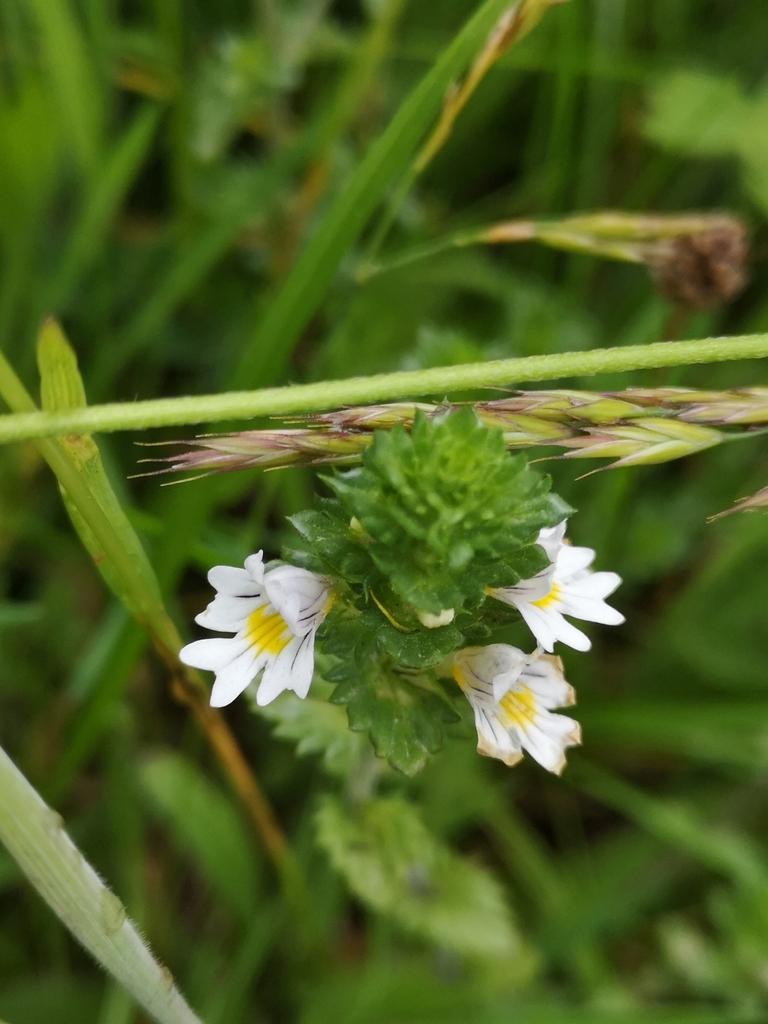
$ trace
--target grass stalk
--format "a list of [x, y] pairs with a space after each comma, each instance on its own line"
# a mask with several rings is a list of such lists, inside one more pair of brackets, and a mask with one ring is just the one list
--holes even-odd
[[58, 815], [49, 808], [4, 751], [0, 748], [0, 838], [36, 890], [88, 952], [128, 991], [153, 1019], [161, 1024], [199, 1024], [199, 1020], [176, 987], [168, 969], [155, 960], [117, 896], [107, 888], [67, 834]]
[[[351, 404], [361, 404], [480, 388], [507, 386], [524, 382], [550, 380], [638, 370], [692, 365], [768, 357], [768, 334], [756, 334], [539, 355], [410, 371], [401, 371], [347, 379], [256, 390], [150, 400], [127, 403], [111, 403], [58, 412], [26, 411], [0, 417], [0, 444], [62, 435], [147, 429], [154, 427], [216, 422], [231, 419], [313, 412]], [[0, 366], [0, 395], [8, 374]]]

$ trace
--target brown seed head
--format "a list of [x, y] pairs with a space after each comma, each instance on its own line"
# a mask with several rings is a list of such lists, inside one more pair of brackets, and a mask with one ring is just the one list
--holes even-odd
[[704, 308], [730, 301], [743, 289], [746, 281], [746, 266], [748, 254], [748, 242], [744, 225], [732, 218], [723, 218], [720, 222], [700, 232], [681, 235], [652, 249], [647, 260], [650, 270], [660, 292], [681, 305], [696, 308]]

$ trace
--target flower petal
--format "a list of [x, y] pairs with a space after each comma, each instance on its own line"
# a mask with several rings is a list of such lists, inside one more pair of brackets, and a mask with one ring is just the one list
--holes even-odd
[[234, 638], [208, 638], [191, 643], [182, 648], [179, 654], [180, 660], [188, 666], [207, 671], [218, 671], [238, 657], [248, 646], [245, 641]]
[[462, 688], [472, 690], [475, 694], [498, 700], [515, 684], [526, 663], [526, 656], [516, 648], [506, 644], [492, 644], [484, 646], [463, 649], [454, 656], [454, 677]]
[[256, 677], [264, 665], [264, 657], [254, 650], [249, 648], [217, 673], [211, 695], [210, 702], [212, 707], [223, 707], [235, 700], [250, 684]]
[[603, 599], [614, 591], [621, 582], [621, 578], [614, 572], [599, 572], [590, 574], [581, 579], [573, 580], [562, 585], [559, 604], [562, 611], [577, 618], [587, 621], [610, 625], [619, 625], [625, 621], [624, 616], [617, 610], [608, 605]]
[[620, 576], [614, 572], [599, 571], [587, 573], [567, 581], [568, 590], [590, 597], [603, 599], [611, 595], [620, 585], [622, 581]]
[[245, 569], [230, 566], [220, 565], [212, 568], [208, 573], [208, 580], [211, 585], [218, 593], [230, 596], [242, 596], [247, 597], [254, 596], [259, 593], [259, 587]]
[[520, 614], [530, 629], [538, 645], [545, 651], [552, 653], [557, 637], [553, 627], [552, 611], [546, 611], [529, 604], [524, 604], [519, 607]]
[[204, 611], [195, 616], [195, 623], [212, 630], [236, 633], [242, 629], [251, 613], [266, 602], [260, 594], [250, 597], [232, 596], [220, 593], [207, 607]]
[[544, 651], [551, 653], [554, 647], [554, 643], [559, 641], [576, 650], [584, 652], [591, 649], [591, 642], [588, 636], [565, 619], [556, 606], [550, 606], [545, 609], [527, 605], [520, 608], [520, 613], [528, 625], [537, 641]]
[[504, 727], [494, 714], [482, 707], [474, 706], [474, 716], [478, 739], [477, 749], [480, 754], [498, 759], [508, 766], [513, 766], [521, 760], [523, 755], [521, 746], [518, 738], [512, 731]]
[[564, 678], [562, 660], [551, 655], [540, 655], [536, 657], [531, 657], [520, 676], [520, 684], [525, 686], [536, 696], [537, 702], [541, 707], [548, 710], [572, 705], [575, 701], [575, 693], [572, 686]]
[[[560, 659], [535, 652], [527, 656], [513, 646], [496, 644], [485, 647], [466, 648], [456, 653], [453, 660], [453, 675], [472, 707], [478, 736], [478, 751], [510, 765], [519, 762], [523, 749], [550, 771], [559, 772], [565, 764], [565, 749], [580, 741], [580, 725], [572, 719], [552, 713], [549, 709], [574, 702], [574, 692], [564, 677]], [[494, 698], [495, 678], [498, 668], [521, 663], [523, 668], [514, 684], [508, 687], [501, 699]]]
[[271, 602], [287, 623], [294, 634], [302, 635], [322, 620], [328, 595], [328, 585], [324, 578], [306, 570], [288, 565], [284, 565], [269, 571], [264, 578], [266, 592]]
[[573, 546], [564, 542], [556, 557], [557, 573], [558, 577], [563, 579], [586, 571], [595, 559], [595, 550], [585, 547]]
[[544, 550], [551, 562], [555, 561], [563, 542], [567, 525], [567, 520], [564, 520], [556, 526], [548, 528], [543, 528], [539, 531], [537, 542]]
[[286, 690], [292, 690], [302, 699], [307, 695], [312, 679], [314, 667], [314, 630], [301, 637], [294, 637], [278, 656], [270, 660], [265, 670], [257, 692], [256, 698], [258, 706], [265, 706]]
[[489, 591], [492, 596], [508, 604], [517, 606], [522, 602], [528, 602], [532, 603], [546, 596], [551, 589], [555, 565], [550, 565], [529, 579], [520, 581], [513, 586], [493, 589]]
[[253, 581], [259, 585], [263, 584], [265, 572], [263, 562], [263, 553], [261, 550], [249, 556], [245, 560], [245, 569]]
[[524, 750], [544, 768], [559, 775], [566, 764], [565, 750], [581, 742], [581, 731], [580, 724], [569, 717], [542, 710], [537, 715], [534, 722], [522, 732], [521, 743]]

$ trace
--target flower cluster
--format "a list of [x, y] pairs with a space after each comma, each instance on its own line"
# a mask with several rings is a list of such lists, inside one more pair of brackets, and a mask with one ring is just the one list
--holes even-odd
[[[473, 710], [479, 752], [513, 765], [527, 753], [550, 772], [561, 772], [567, 748], [580, 742], [579, 723], [553, 710], [574, 704], [574, 693], [553, 650], [557, 642], [585, 652], [591, 640], [568, 619], [613, 625], [625, 621], [605, 600], [621, 583], [617, 573], [591, 571], [595, 551], [571, 545], [565, 538], [567, 506], [549, 491], [549, 480], [505, 452], [501, 435], [464, 416], [453, 415], [438, 423], [417, 422], [413, 434], [378, 435], [361, 468], [329, 480], [337, 497], [292, 520], [306, 543], [291, 560], [305, 563], [264, 565], [261, 552], [246, 559], [243, 569], [217, 565], [208, 576], [217, 595], [196, 620], [202, 626], [231, 636], [199, 640], [184, 647], [179, 657], [188, 665], [216, 673], [210, 703], [224, 707], [250, 686], [257, 705], [267, 705], [287, 689], [304, 699], [313, 678], [317, 632], [335, 607], [321, 634], [323, 652], [337, 661], [326, 678], [337, 683], [332, 700], [346, 704], [351, 727], [368, 730], [377, 752], [403, 771], [415, 771], [443, 740], [440, 722], [452, 720], [437, 676], [452, 677]], [[488, 642], [493, 628], [509, 628], [500, 604], [515, 609], [531, 631], [538, 647], [530, 654], [506, 642]]]
[[478, 735], [478, 751], [513, 765], [525, 751], [548, 770], [559, 773], [565, 765], [565, 749], [580, 743], [580, 724], [565, 716], [552, 714], [553, 709], [575, 704], [575, 693], [564, 677], [561, 660], [551, 655], [556, 641], [583, 652], [592, 647], [589, 638], [565, 618], [565, 614], [589, 622], [617, 625], [624, 621], [623, 615], [604, 601], [622, 582], [616, 573], [589, 570], [596, 553], [591, 548], [571, 546], [565, 539], [565, 520], [558, 527], [541, 529], [537, 542], [549, 559], [546, 569], [510, 588], [489, 588], [489, 596], [517, 608], [540, 646], [529, 656], [513, 646], [500, 644], [462, 650], [454, 657], [453, 674], [473, 708]]
[[[565, 521], [555, 528], [542, 528], [537, 541], [549, 559], [546, 569], [510, 588], [489, 588], [487, 595], [519, 610], [539, 645], [530, 655], [507, 643], [463, 648], [451, 656], [450, 671], [473, 710], [478, 737], [478, 751], [513, 766], [525, 751], [546, 769], [559, 774], [565, 764], [565, 749], [580, 742], [580, 726], [575, 720], [551, 712], [575, 703], [574, 691], [565, 679], [561, 660], [551, 654], [557, 640], [579, 651], [590, 650], [590, 638], [565, 619], [566, 615], [590, 622], [619, 625], [625, 618], [604, 601], [622, 582], [616, 573], [589, 570], [596, 553], [591, 548], [571, 546], [565, 539]], [[200, 640], [183, 647], [180, 656], [185, 665], [216, 672], [210, 703], [217, 707], [229, 704], [258, 678], [255, 700], [264, 706], [288, 689], [303, 699], [308, 693], [313, 675], [315, 635], [335, 599], [330, 579], [288, 564], [265, 570], [260, 552], [246, 559], [244, 569], [217, 565], [208, 574], [217, 596], [195, 620], [204, 627], [235, 636]]]

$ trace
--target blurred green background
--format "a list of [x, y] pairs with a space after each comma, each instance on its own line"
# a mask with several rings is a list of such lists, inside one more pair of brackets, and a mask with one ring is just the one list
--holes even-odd
[[[469, 733], [458, 737], [412, 782], [389, 773], [380, 782], [382, 821], [357, 820], [343, 711], [309, 721], [286, 709], [259, 719], [241, 701], [225, 711], [285, 828], [309, 886], [300, 912], [281, 897], [272, 868], [185, 711], [168, 697], [163, 668], [96, 573], [64, 514], [53, 478], [30, 445], [0, 452], [0, 742], [66, 821], [79, 846], [120, 895], [205, 1021], [397, 1022], [702, 1024], [768, 1020], [768, 663], [766, 519], [746, 515], [707, 525], [706, 517], [765, 484], [768, 461], [757, 439], [663, 466], [577, 478], [586, 465], [551, 463], [556, 488], [578, 511], [571, 534], [626, 580], [616, 599], [627, 626], [596, 635], [592, 655], [566, 657], [586, 739], [559, 780], [529, 761], [512, 770], [476, 757]], [[398, 207], [382, 258], [475, 223], [591, 209], [734, 211], [751, 226], [753, 255], [748, 289], [731, 305], [693, 314], [660, 298], [644, 269], [528, 247], [452, 251], [360, 282], [357, 275], [386, 202], [339, 264], [331, 287], [295, 344], [272, 352], [259, 328], [276, 291], [393, 114], [476, 7], [467, 0], [123, 0], [0, 0], [0, 346], [31, 389], [37, 391], [34, 342], [41, 316], [56, 312], [77, 351], [90, 402], [131, 400], [528, 354], [767, 330], [768, 101], [764, 3], [711, 0], [574, 0], [556, 8], [488, 74], [441, 152]], [[181, 624], [209, 599], [203, 573], [214, 563], [237, 564], [258, 546], [275, 556], [287, 534], [285, 516], [307, 505], [316, 480], [303, 471], [206, 480], [164, 490], [153, 480], [128, 481], [139, 452], [128, 434], [101, 440], [102, 453]], [[144, 1019], [75, 944], [5, 856], [0, 859], [0, 1016], [14, 1024], [121, 1024]], [[564, 383], [579, 386], [765, 384], [760, 365], [743, 363]], [[400, 843], [401, 800], [416, 805], [428, 831]], [[434, 885], [420, 860], [441, 866]]]

